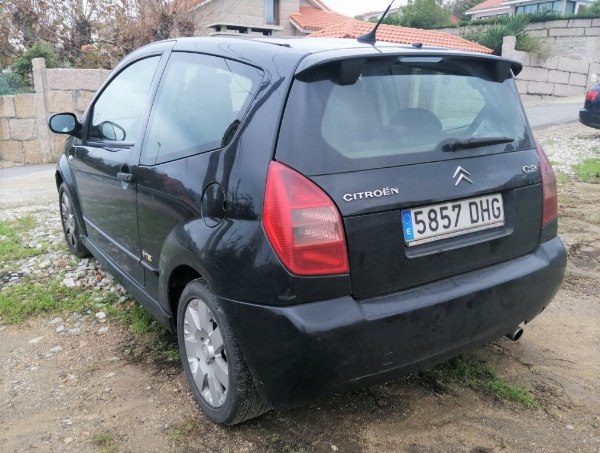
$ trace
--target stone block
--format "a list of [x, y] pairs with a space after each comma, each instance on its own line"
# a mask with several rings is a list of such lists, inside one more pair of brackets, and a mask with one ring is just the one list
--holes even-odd
[[17, 118], [35, 118], [35, 94], [20, 94], [14, 96], [15, 113]]
[[77, 100], [76, 104], [76, 108], [77, 112], [81, 113], [85, 111], [91, 102], [96, 92], [88, 91], [79, 91], [76, 95]]
[[72, 112], [75, 106], [73, 100], [73, 91], [64, 91], [52, 90], [47, 93], [47, 103], [48, 113]]
[[35, 119], [10, 119], [9, 122], [10, 135], [13, 140], [29, 140], [35, 138], [36, 135], [35, 130]]
[[23, 149], [21, 141], [10, 140], [12, 141], [0, 141], [0, 160], [17, 163], [24, 163]]
[[585, 88], [576, 86], [561, 84], [555, 84], [553, 93], [555, 96], [564, 97], [579, 96], [577, 95], [583, 96], [585, 93]]
[[539, 102], [542, 98], [542, 96], [538, 95], [529, 95], [523, 94], [520, 96], [523, 103], [527, 105], [528, 104], [534, 104]]
[[0, 96], [0, 117], [11, 118], [15, 116], [14, 96], [8, 96]]
[[10, 133], [8, 121], [7, 119], [0, 119], [0, 140], [9, 140], [10, 138]]
[[51, 141], [51, 158], [53, 162], [57, 161], [62, 154], [64, 150], [65, 141], [67, 136], [58, 134], [52, 134]]
[[550, 70], [548, 74], [548, 82], [558, 83], [562, 83], [565, 84], [569, 83], [569, 77], [570, 73], [564, 71]]
[[593, 26], [592, 25], [592, 19], [571, 19], [570, 18], [568, 27], [584, 27], [584, 28]]
[[47, 74], [48, 90], [60, 90], [64, 91], [71, 90], [83, 90], [96, 91], [109, 74], [109, 71], [100, 69], [48, 69]]
[[532, 30], [527, 32], [527, 34], [533, 37], [544, 38], [546, 38], [548, 35], [548, 30], [546, 29], [542, 29], [538, 30]]
[[553, 56], [555, 57], [551, 57], [544, 59], [546, 60], [541, 60], [537, 58], [532, 57], [532, 61], [531, 64], [533, 65], [552, 70], [558, 68], [559, 58], [560, 57]]
[[24, 163], [29, 164], [39, 164], [44, 162], [44, 158], [39, 142], [36, 140], [32, 140], [23, 142], [23, 153]]
[[546, 22], [534, 22], [536, 23], [531, 23], [527, 25], [526, 30], [528, 32], [534, 30], [548, 29], [548, 26]]
[[589, 69], [589, 61], [583, 60], [574, 60], [576, 59], [562, 57], [559, 61], [557, 69], [563, 71], [572, 72], [576, 72], [582, 74], [587, 74]]
[[595, 26], [597, 27], [587, 28], [585, 30], [585, 35], [588, 36], [600, 36], [600, 26]]
[[564, 37], [567, 36], [583, 36], [585, 28], [553, 28], [548, 30], [548, 36]]
[[545, 82], [548, 80], [548, 74], [549, 70], [542, 68], [537, 68], [525, 66], [522, 71], [517, 77], [520, 79], [532, 81]]
[[569, 79], [569, 85], [581, 86], [583, 87], [587, 86], [588, 80], [588, 76], [583, 74], [573, 73], [571, 73]]
[[517, 88], [519, 93], [522, 94], [526, 94], [527, 92], [528, 81], [524, 80], [521, 80], [517, 78], [515, 81], [516, 81]]
[[554, 85], [553, 83], [541, 82], [531, 81], [528, 85], [528, 94], [549, 95], [553, 94]]
[[600, 18], [594, 18], [596, 19], [592, 19], [592, 23], [591, 26], [594, 27], [600, 27]]
[[567, 20], [557, 20], [555, 21], [551, 21], [543, 22], [541, 23], [545, 25], [545, 27], [550, 29], [555, 28], [567, 28], [568, 26], [569, 21]]

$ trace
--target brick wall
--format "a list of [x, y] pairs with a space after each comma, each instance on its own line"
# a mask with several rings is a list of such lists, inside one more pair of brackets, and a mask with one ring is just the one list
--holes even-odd
[[9, 96], [0, 96], [0, 161], [22, 164], [30, 164], [55, 162], [62, 151], [65, 136], [52, 134], [47, 127], [47, 120], [51, 114], [63, 112], [73, 112], [80, 116], [91, 100], [95, 92], [110, 72], [103, 70], [46, 69], [44, 59], [33, 59], [33, 69], [34, 93]]

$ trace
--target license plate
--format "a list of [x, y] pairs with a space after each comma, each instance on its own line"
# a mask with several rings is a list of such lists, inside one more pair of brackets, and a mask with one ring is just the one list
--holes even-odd
[[486, 196], [433, 205], [404, 210], [401, 213], [406, 246], [412, 246], [496, 227], [504, 225], [504, 211], [502, 194], [494, 194]]

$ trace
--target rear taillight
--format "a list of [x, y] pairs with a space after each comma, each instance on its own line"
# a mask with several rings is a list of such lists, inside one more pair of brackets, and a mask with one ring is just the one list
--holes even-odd
[[595, 101], [598, 96], [599, 92], [594, 90], [589, 90], [591, 91], [587, 91], [585, 98], [586, 101]]
[[557, 218], [558, 214], [557, 193], [555, 174], [553, 169], [547, 156], [539, 144], [537, 146], [537, 152], [539, 157], [543, 191], [543, 209], [542, 226], [546, 225]]
[[268, 238], [278, 257], [290, 272], [297, 275], [327, 275], [349, 273], [347, 249], [343, 226], [339, 212], [330, 198], [318, 186], [301, 174], [278, 162], [271, 162], [268, 172], [263, 215], [263, 225]]

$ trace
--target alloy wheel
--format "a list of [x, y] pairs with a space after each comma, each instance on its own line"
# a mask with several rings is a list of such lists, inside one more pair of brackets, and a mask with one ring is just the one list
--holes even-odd
[[71, 204], [69, 197], [66, 192], [63, 192], [61, 196], [61, 217], [64, 229], [66, 239], [69, 244], [72, 248], [75, 248], [77, 244], [77, 240], [76, 223]]
[[227, 397], [229, 382], [229, 371], [224, 344], [220, 329], [213, 314], [204, 301], [196, 298], [190, 301], [185, 311], [184, 320], [184, 337], [185, 353], [194, 382], [203, 399], [210, 405], [216, 408], [223, 405]]

